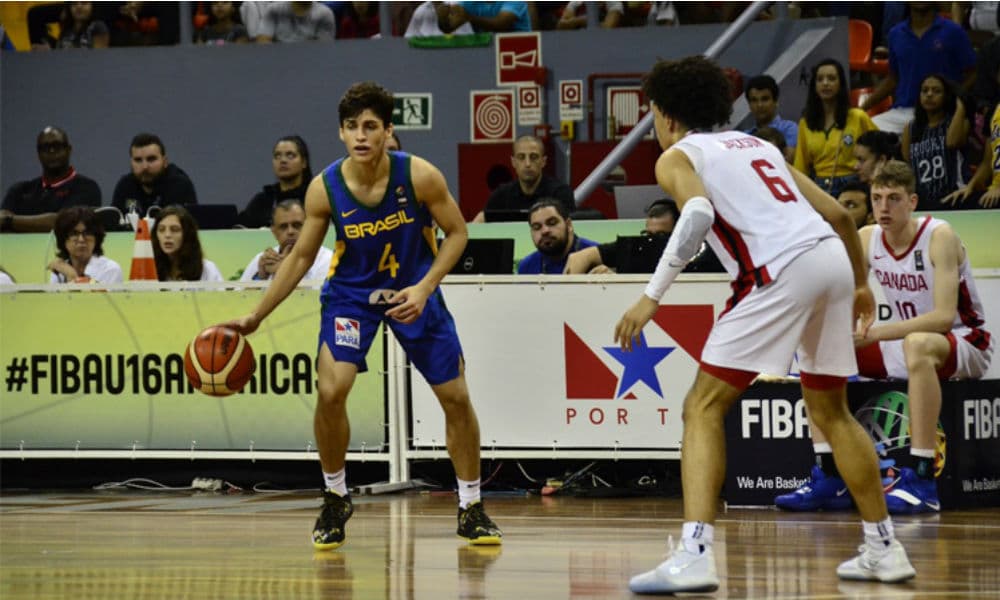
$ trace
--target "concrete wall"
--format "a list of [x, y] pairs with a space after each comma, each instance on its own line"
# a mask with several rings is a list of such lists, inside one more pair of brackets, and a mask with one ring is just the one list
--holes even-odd
[[[397, 92], [433, 92], [433, 130], [402, 132], [405, 148], [434, 162], [442, 169], [453, 191], [457, 190], [457, 143], [469, 140], [469, 90], [495, 88], [494, 47], [435, 50], [411, 49], [402, 37], [377, 40], [344, 40], [328, 44], [208, 47], [172, 47], [0, 54], [0, 187], [5, 191], [14, 182], [38, 176], [40, 170], [34, 148], [37, 132], [50, 123], [66, 129], [73, 145], [73, 165], [100, 184], [107, 205], [118, 178], [128, 170], [128, 143], [135, 132], [152, 131], [163, 138], [170, 159], [190, 173], [202, 203], [234, 203], [242, 207], [262, 185], [273, 182], [269, 155], [276, 137], [299, 132], [311, 147], [314, 172], [342, 155], [336, 107], [346, 86], [370, 78]], [[544, 100], [548, 121], [558, 130], [558, 79], [584, 79], [593, 72], [644, 72], [658, 59], [702, 53], [725, 28], [721, 25], [662, 28], [542, 32], [543, 63], [551, 70]], [[734, 67], [748, 77], [763, 70], [804, 32], [831, 29], [813, 53], [801, 57], [806, 66], [826, 56], [847, 60], [846, 20], [821, 20], [757, 22], [719, 58], [722, 65]], [[796, 117], [804, 100], [804, 83], [790, 75], [782, 85], [783, 116]], [[554, 157], [563, 176], [566, 172], [564, 155]], [[585, 123], [579, 123], [578, 136], [586, 134]], [[602, 100], [596, 106], [598, 115], [604, 115]], [[604, 129], [603, 117], [598, 119], [597, 132]], [[565, 152], [565, 145], [557, 141], [557, 150]]]

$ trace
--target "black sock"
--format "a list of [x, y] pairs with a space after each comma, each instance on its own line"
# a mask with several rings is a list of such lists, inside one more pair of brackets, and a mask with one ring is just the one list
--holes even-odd
[[824, 453], [826, 452], [816, 454], [816, 463], [828, 477], [840, 477], [839, 471], [834, 460], [832, 453]]
[[914, 465], [914, 470], [920, 479], [933, 480], [935, 477], [934, 458], [915, 456], [911, 455]]

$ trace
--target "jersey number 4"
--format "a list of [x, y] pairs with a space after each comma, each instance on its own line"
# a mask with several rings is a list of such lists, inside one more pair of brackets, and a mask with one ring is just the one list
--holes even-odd
[[768, 161], [764, 159], [757, 159], [751, 162], [751, 166], [768, 188], [776, 199], [782, 202], [794, 202], [798, 200], [786, 181], [776, 174], [776, 168]]
[[399, 264], [396, 259], [391, 247], [391, 243], [387, 243], [384, 248], [382, 255], [379, 261], [378, 268], [378, 272], [389, 270], [391, 277], [395, 278], [399, 268]]

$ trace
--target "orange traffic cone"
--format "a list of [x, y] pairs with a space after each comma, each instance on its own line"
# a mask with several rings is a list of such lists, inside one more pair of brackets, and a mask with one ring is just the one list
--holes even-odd
[[153, 251], [149, 225], [146, 219], [138, 219], [129, 280], [158, 280], [158, 276]]

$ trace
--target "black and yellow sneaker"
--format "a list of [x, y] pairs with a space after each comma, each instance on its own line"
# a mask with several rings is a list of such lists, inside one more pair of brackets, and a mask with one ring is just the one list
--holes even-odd
[[471, 545], [499, 545], [502, 541], [502, 532], [486, 514], [481, 502], [475, 502], [465, 509], [459, 508], [457, 535], [467, 540]]
[[353, 505], [349, 496], [341, 496], [329, 490], [325, 490], [323, 507], [319, 516], [316, 521], [312, 535], [313, 546], [318, 550], [333, 550], [343, 545], [345, 541], [345, 524], [353, 513]]

